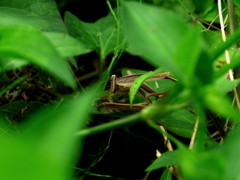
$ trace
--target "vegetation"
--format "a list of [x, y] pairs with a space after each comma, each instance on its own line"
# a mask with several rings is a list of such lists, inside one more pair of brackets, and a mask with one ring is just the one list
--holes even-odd
[[[104, 179], [159, 179], [163, 180], [178, 179], [190, 180], [205, 179], [231, 180], [240, 179], [239, 144], [240, 128], [239, 124], [240, 92], [238, 88], [240, 73], [238, 66], [240, 65], [238, 43], [240, 36], [237, 19], [240, 2], [231, 0], [226, 1], [176, 0], [142, 0], [138, 1], [108, 0], [103, 4], [108, 7], [108, 14], [94, 22], [85, 22], [70, 12], [65, 10], [68, 3], [81, 2], [76, 0], [47, 0], [31, 0], [17, 1], [1, 0], [0, 5], [0, 112], [0, 179], [15, 180], [28, 180]], [[108, 81], [113, 73], [117, 74], [119, 79]], [[129, 68], [134, 74], [126, 75]], [[150, 88], [147, 97], [145, 91]], [[235, 75], [235, 80], [233, 76], [233, 68]]]

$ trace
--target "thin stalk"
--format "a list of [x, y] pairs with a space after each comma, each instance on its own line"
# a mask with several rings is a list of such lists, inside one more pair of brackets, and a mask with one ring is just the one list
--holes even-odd
[[141, 113], [136, 113], [136, 114], [123, 118], [110, 122], [93, 127], [81, 130], [74, 135], [78, 136], [82, 137], [82, 138], [90, 135], [98, 133], [109, 130], [122, 126], [129, 124], [135, 123], [144, 120], [141, 117]]
[[10, 90], [18, 84], [25, 79], [26, 79], [26, 75], [25, 75], [21, 77], [12, 83], [11, 84], [1, 91], [0, 92], [0, 96], [1, 96], [6, 93], [6, 92]]
[[[227, 1], [228, 7], [229, 22], [229, 26], [230, 34], [233, 34], [236, 30], [236, 25], [235, 21], [236, 23], [234, 16], [235, 15], [234, 10], [234, 0], [229, 0]], [[238, 109], [240, 109], [240, 101], [239, 103], [240, 96], [240, 87], [238, 84], [237, 88], [234, 89], [234, 93], [236, 97], [236, 101]], [[234, 71], [234, 75], [236, 79], [240, 78], [240, 66], [236, 67], [233, 71]], [[235, 49], [237, 46], [237, 44], [235, 44], [234, 47]]]
[[192, 13], [190, 11], [181, 0], [178, 0], [178, 1], [187, 12], [191, 17], [195, 27], [196, 23], [202, 27], [204, 29], [208, 29], [200, 23], [201, 22], [196, 21], [196, 17], [194, 17]]
[[[228, 0], [228, 8], [229, 18], [230, 18], [231, 16], [231, 20], [229, 19], [229, 25], [231, 28], [232, 34], [235, 30], [235, 25], [230, 25], [230, 23], [234, 24], [234, 15], [233, 0]], [[222, 38], [224, 42], [226, 41], [226, 37], [224, 28], [224, 24], [222, 14], [221, 0], [218, 0], [218, 7], [220, 23], [221, 26]], [[239, 99], [240, 95], [240, 88], [239, 86], [236, 88], [234, 88], [234, 94], [236, 101], [236, 103], [239, 110], [240, 108], [240, 103]], [[235, 78], [239, 78], [240, 76], [240, 67], [234, 68]], [[228, 50], [225, 50], [226, 61], [229, 65], [230, 63], [230, 58]], [[229, 76], [231, 80], [234, 80], [233, 70], [230, 69], [229, 72]]]
[[229, 22], [229, 26], [230, 34], [233, 34], [235, 32], [236, 28], [235, 20], [234, 15], [234, 0], [228, 0], [227, 2], [228, 6], [228, 10]]

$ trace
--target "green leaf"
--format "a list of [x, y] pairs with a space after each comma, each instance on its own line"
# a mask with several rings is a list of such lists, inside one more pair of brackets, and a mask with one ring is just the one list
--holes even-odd
[[[54, 46], [59, 53], [64, 58], [71, 56], [75, 56], [85, 54], [93, 50], [87, 48], [84, 44], [80, 42], [76, 39], [68, 35], [60, 33], [50, 32], [46, 32], [42, 34], [54, 45]], [[77, 67], [75, 60], [70, 62]], [[70, 60], [72, 59], [67, 59]]]
[[209, 56], [205, 50], [206, 49], [202, 49], [202, 50], [199, 56], [198, 61], [196, 65], [195, 72], [195, 76], [198, 78], [199, 82], [195, 82], [193, 83], [200, 84], [207, 84], [212, 83], [213, 79], [213, 62], [211, 62]]
[[239, 140], [240, 132], [240, 127], [239, 123], [237, 123], [234, 128], [232, 132], [230, 134], [226, 139], [222, 147], [221, 152], [224, 154], [226, 162], [226, 173], [229, 179], [240, 179], [240, 174], [239, 170], [240, 166], [239, 160], [240, 154], [239, 150], [240, 146]]
[[175, 165], [179, 165], [179, 155], [180, 155], [178, 150], [173, 150], [175, 151], [168, 151], [164, 153], [153, 162], [146, 170], [146, 171], [150, 171], [158, 169], [163, 167]]
[[67, 31], [65, 26], [59, 13], [58, 8], [54, 0], [36, 0], [38, 1], [28, 0], [21, 1], [15, 0], [1, 0], [0, 3], [0, 25], [7, 24], [20, 24], [18, 23], [24, 24], [28, 24], [32, 26], [33, 26], [39, 30], [44, 31], [58, 32], [62, 33], [67, 34]]
[[25, 60], [38, 66], [49, 72], [61, 80], [68, 85], [74, 88], [76, 84], [70, 69], [67, 63], [59, 54], [55, 49], [51, 43], [35, 28], [28, 25], [18, 25], [5, 25], [0, 27], [0, 58], [17, 58]]
[[240, 80], [236, 80], [230, 81], [232, 80], [227, 80], [225, 76], [222, 77], [216, 80], [214, 84], [215, 84], [216, 89], [220, 92], [224, 94], [226, 94], [230, 91], [237, 87], [239, 85], [240, 81]]
[[223, 43], [221, 32], [217, 31], [203, 31], [202, 34], [205, 41], [207, 45], [207, 49], [209, 53], [210, 53], [216, 49], [216, 47]]
[[130, 105], [132, 105], [133, 101], [135, 96], [138, 91], [138, 90], [144, 82], [145, 81], [154, 75], [155, 75], [161, 72], [163, 70], [160, 68], [152, 72], [149, 72], [135, 79], [131, 87], [130, 88], [130, 98], [129, 96], [130, 101]]
[[172, 174], [167, 168], [165, 169], [164, 170], [160, 179], [161, 180], [172, 180]]
[[206, 11], [210, 9], [212, 9], [212, 8], [214, 4], [214, 0], [203, 1], [199, 0], [193, 0], [192, 2], [194, 3], [196, 8], [197, 12], [202, 14]]
[[1, 65], [0, 73], [7, 71], [13, 70], [19, 68], [20, 68], [26, 65], [27, 63], [28, 62], [23, 60], [17, 59], [0, 59], [0, 67]]
[[122, 35], [120, 36], [117, 29], [116, 22], [111, 13], [110, 12], [107, 16], [100, 19], [94, 23], [87, 23], [80, 20], [69, 12], [65, 12], [65, 23], [70, 35], [76, 38], [84, 44], [85, 44], [91, 49], [96, 48], [96, 47], [100, 48], [100, 60], [104, 60], [109, 53], [114, 51], [115, 48], [117, 48], [117, 39], [119, 40], [119, 44], [123, 39]]
[[156, 67], [162, 66], [166, 68], [171, 72], [177, 76], [181, 74], [181, 72], [177, 66], [174, 60], [174, 55], [179, 42], [181, 41], [182, 37], [188, 30], [188, 28], [184, 22], [176, 15], [169, 11], [153, 6], [142, 3], [134, 2], [124, 2], [124, 4], [122, 0], [123, 6], [121, 10], [121, 18], [124, 30], [127, 36], [127, 39], [130, 44], [136, 51], [141, 52], [148, 62]]
[[[178, 45], [175, 57], [176, 63], [181, 70], [185, 75], [187, 77], [190, 79], [192, 78], [196, 68], [196, 65], [198, 61], [201, 50], [200, 34], [198, 29], [193, 29], [188, 32], [185, 35]], [[194, 42], [193, 40], [194, 38]]]
[[240, 0], [235, 0], [234, 3], [236, 6], [240, 7]]
[[219, 91], [214, 87], [216, 86], [209, 85], [202, 88], [201, 96], [200, 96], [206, 108], [208, 108], [218, 114], [226, 118], [230, 118], [232, 120], [239, 120], [240, 114], [232, 107], [230, 99], [229, 99]]
[[[73, 166], [81, 150], [82, 139], [75, 136], [76, 131], [86, 127], [86, 122], [91, 111], [92, 106], [91, 104], [95, 97], [96, 99], [97, 92], [92, 89], [88, 89], [87, 93], [82, 93], [74, 99], [70, 99], [68, 98], [58, 103], [55, 107], [53, 106], [47, 109], [46, 108], [34, 114], [22, 127], [20, 137], [8, 138], [2, 135], [0, 137], [1, 146], [0, 153], [1, 162], [0, 163], [0, 179], [7, 179], [11, 180], [20, 179], [29, 179], [41, 180], [45, 179], [58, 180], [62, 180], [71, 179], [73, 174], [73, 169], [68, 166]], [[14, 173], [11, 172], [15, 169]], [[77, 148], [81, 148], [78, 151]]]
[[188, 111], [187, 109], [179, 109], [169, 113], [163, 117], [159, 120], [157, 121], [160, 123], [166, 128], [172, 132], [180, 136], [187, 138], [191, 138], [193, 130], [196, 120], [196, 116]]
[[211, 53], [210, 60], [213, 61], [219, 57], [224, 51], [225, 50], [228, 48], [229, 48], [235, 43], [239, 40], [240, 36], [240, 28], [236, 30], [234, 34], [229, 37], [228, 37], [227, 41], [219, 45], [216, 49], [216, 50]]
[[[233, 69], [240, 65], [240, 53], [239, 49], [231, 49], [228, 51], [230, 56], [231, 61], [230, 64], [227, 64], [225, 58], [226, 60], [225, 54], [224, 54], [220, 57], [218, 58], [226, 64], [221, 65], [221, 67], [215, 71], [214, 76], [214, 78], [218, 78], [222, 76], [227, 74], [231, 68], [232, 69]], [[216, 64], [219, 62], [218, 61], [215, 62], [216, 66], [220, 64]]]
[[201, 180], [206, 179], [227, 180], [227, 179], [224, 173], [225, 173], [225, 168], [226, 164], [225, 159], [222, 153], [220, 153], [217, 151], [213, 151], [201, 153], [193, 152], [195, 151], [186, 150], [182, 152], [181, 150], [182, 154], [179, 159], [181, 169], [185, 180]]
[[6, 120], [9, 121], [13, 121], [14, 116], [18, 114], [16, 113], [19, 113], [21, 109], [27, 106], [28, 105], [26, 101], [16, 101], [0, 106], [0, 114], [2, 114], [4, 116], [5, 120], [6, 122]]

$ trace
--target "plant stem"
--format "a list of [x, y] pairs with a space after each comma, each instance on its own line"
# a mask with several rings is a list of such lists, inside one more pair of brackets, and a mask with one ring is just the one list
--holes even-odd
[[[228, 7], [229, 22], [229, 26], [230, 34], [232, 34], [236, 31], [236, 27], [234, 15], [235, 15], [234, 10], [234, 0], [229, 0], [227, 1]], [[240, 78], [240, 66], [239, 66], [234, 69], [234, 76], [236, 79]], [[236, 100], [239, 100], [240, 98], [240, 86], [238, 85], [235, 91], [236, 91]], [[234, 47], [235, 49], [237, 46], [237, 44], [235, 44]], [[238, 109], [240, 108], [238, 102]]]
[[144, 120], [141, 117], [141, 113], [136, 113], [136, 114], [123, 118], [107, 123], [103, 124], [93, 127], [85, 129], [82, 130], [76, 133], [76, 135], [82, 137], [82, 138], [93, 134], [99, 133], [105, 131], [110, 130], [114, 128], [122, 126], [133, 123]]
[[1, 96], [5, 93], [10, 90], [15, 86], [25, 79], [26, 79], [26, 75], [25, 75], [21, 77], [15, 81], [11, 84], [6, 87], [6, 88], [1, 91], [0, 92], [0, 96]]
[[229, 26], [230, 34], [233, 34], [235, 32], [236, 28], [235, 20], [234, 15], [234, 0], [228, 0], [227, 2], [228, 6], [228, 10], [229, 22]]

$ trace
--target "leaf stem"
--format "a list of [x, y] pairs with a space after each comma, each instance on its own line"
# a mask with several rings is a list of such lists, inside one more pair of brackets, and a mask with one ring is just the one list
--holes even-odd
[[76, 133], [76, 135], [82, 137], [82, 138], [90, 135], [98, 133], [122, 126], [129, 124], [135, 123], [144, 119], [141, 118], [141, 114], [140, 112], [135, 114], [127, 117], [123, 118], [107, 123], [106, 123], [93, 127], [81, 130], [80, 131]]

